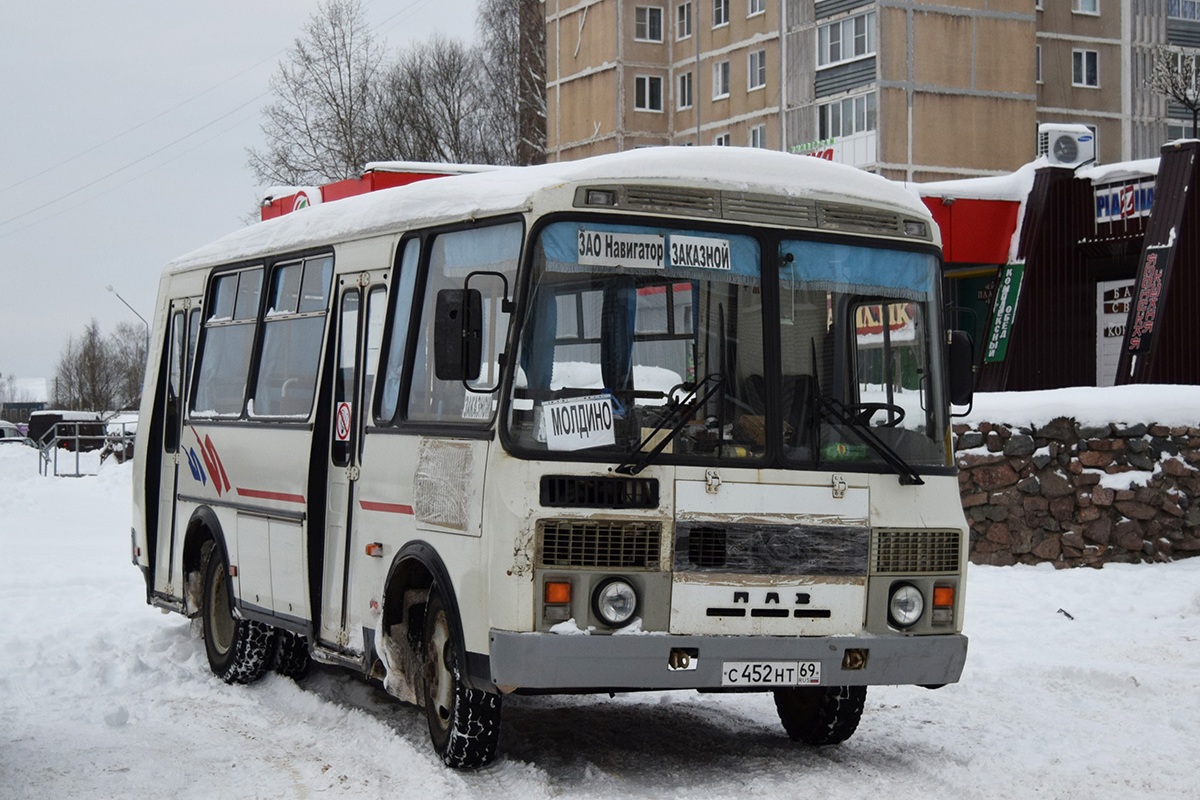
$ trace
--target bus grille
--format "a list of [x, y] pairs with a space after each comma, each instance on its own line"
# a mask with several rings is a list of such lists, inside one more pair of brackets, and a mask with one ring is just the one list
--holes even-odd
[[572, 520], [544, 520], [539, 523], [540, 565], [544, 567], [580, 567], [634, 569], [658, 569], [661, 549], [661, 524], [648, 522]]
[[867, 574], [869, 549], [869, 531], [866, 527], [819, 525], [772, 525], [747, 523], [709, 524], [680, 523], [676, 529], [675, 568], [678, 572], [714, 572], [735, 574], [776, 575], [860, 576]]
[[954, 530], [877, 530], [874, 537], [872, 557], [873, 573], [880, 574], [943, 573], [950, 574], [957, 573], [959, 568], [961, 545], [961, 532]]

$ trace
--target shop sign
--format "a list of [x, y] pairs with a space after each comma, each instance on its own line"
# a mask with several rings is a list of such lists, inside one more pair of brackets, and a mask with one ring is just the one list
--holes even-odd
[[839, 161], [839, 147], [834, 137], [793, 146], [791, 149], [793, 154], [806, 155], [830, 161]]
[[1095, 220], [1097, 224], [1117, 222], [1149, 216], [1154, 198], [1155, 182], [1152, 178], [1134, 182], [1095, 187]]
[[988, 363], [1002, 362], [1005, 358], [1023, 278], [1024, 264], [1009, 264], [1003, 268], [997, 286], [991, 326], [988, 337], [984, 360]]
[[1163, 288], [1165, 284], [1171, 244], [1157, 248], [1148, 248], [1138, 273], [1133, 315], [1128, 341], [1128, 353], [1139, 354], [1149, 352], [1158, 317], [1163, 310], [1164, 300]]

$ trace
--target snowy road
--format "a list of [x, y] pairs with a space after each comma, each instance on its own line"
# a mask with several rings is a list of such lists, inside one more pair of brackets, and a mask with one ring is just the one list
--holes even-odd
[[373, 687], [343, 673], [321, 670], [299, 685], [273, 675], [250, 687], [226, 686], [209, 672], [202, 644], [187, 621], [146, 607], [140, 576], [129, 560], [129, 466], [106, 466], [97, 478], [39, 479], [33, 450], [0, 446], [0, 741], [0, 797], [442, 798], [849, 798], [933, 795], [950, 798], [1196, 798], [1200, 790], [1200, 558], [1172, 564], [1061, 572], [1048, 568], [972, 568], [968, 585], [967, 632], [972, 640], [963, 681], [941, 690], [871, 688], [859, 733], [842, 746], [815, 751], [795, 746], [783, 735], [769, 695], [709, 696], [692, 693], [507, 699], [500, 760], [488, 769], [467, 775], [446, 771], [429, 751], [422, 712], [392, 703]]

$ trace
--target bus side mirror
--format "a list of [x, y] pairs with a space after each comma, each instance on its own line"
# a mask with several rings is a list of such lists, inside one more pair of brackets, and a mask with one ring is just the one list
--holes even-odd
[[437, 379], [449, 381], [474, 381], [480, 376], [482, 359], [482, 296], [477, 289], [446, 289], [438, 292], [435, 310], [434, 335], [434, 366]]
[[948, 379], [950, 402], [955, 405], [970, 405], [973, 399], [974, 365], [973, 344], [970, 334], [961, 330], [953, 330], [950, 337], [948, 364]]

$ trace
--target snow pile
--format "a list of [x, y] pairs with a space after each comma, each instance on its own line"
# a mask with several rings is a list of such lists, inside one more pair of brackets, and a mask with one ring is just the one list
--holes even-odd
[[1143, 384], [1099, 388], [1089, 387], [1074, 387], [1041, 391], [979, 393], [975, 395], [973, 407], [968, 415], [955, 421], [976, 425], [981, 422], [1041, 426], [1058, 417], [1071, 417], [1083, 426], [1094, 427], [1113, 423], [1155, 423], [1171, 427], [1183, 426], [1200, 427], [1200, 386]]
[[966, 615], [970, 649], [962, 682], [934, 692], [918, 688], [871, 688], [859, 733], [843, 746], [817, 750], [794, 746], [782, 733], [769, 695], [701, 695], [693, 693], [507, 699], [500, 760], [473, 775], [448, 772], [430, 752], [423, 712], [395, 704], [371, 686], [340, 672], [318, 671], [301, 686], [273, 675], [250, 687], [226, 686], [209, 672], [202, 643], [187, 620], [148, 608], [140, 576], [129, 560], [130, 466], [107, 462], [95, 478], [40, 478], [32, 449], [0, 446], [0, 547], [6, 572], [0, 591], [0, 797], [337, 798], [642, 798], [646, 797], [763, 798], [882, 796], [1156, 798], [1194, 798], [1200, 770], [1194, 756], [1200, 725], [1200, 558], [1171, 564], [1067, 571], [1044, 568], [970, 568]]

